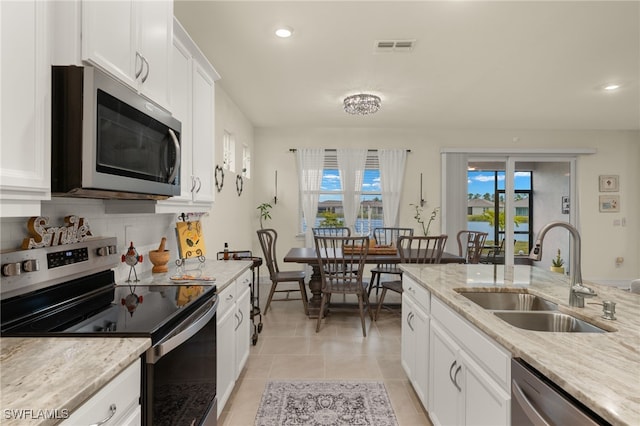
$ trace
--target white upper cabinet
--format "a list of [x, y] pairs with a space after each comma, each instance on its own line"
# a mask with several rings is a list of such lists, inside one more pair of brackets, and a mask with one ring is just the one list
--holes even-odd
[[211, 207], [214, 200], [215, 134], [215, 83], [220, 77], [178, 21], [174, 19], [174, 36], [172, 52], [170, 104], [171, 113], [182, 123], [181, 140], [181, 196], [158, 202], [156, 212], [180, 212], [187, 207], [191, 212], [208, 211]]
[[37, 1], [0, 2], [0, 60], [3, 65], [0, 77], [0, 217], [40, 215], [40, 201], [50, 199], [50, 130], [51, 100], [50, 33], [49, 2]]
[[165, 108], [169, 109], [169, 81], [172, 34], [173, 2], [168, 0], [146, 1], [137, 1], [83, 1], [81, 16], [81, 39], [82, 59], [101, 68]]

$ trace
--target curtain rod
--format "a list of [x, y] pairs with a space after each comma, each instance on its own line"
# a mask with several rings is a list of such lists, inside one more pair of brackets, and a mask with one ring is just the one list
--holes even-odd
[[[325, 149], [325, 153], [327, 151], [334, 152], [338, 150], [336, 149]], [[291, 148], [290, 147], [289, 152], [297, 152], [297, 149], [295, 148]], [[376, 152], [379, 150], [377, 149], [368, 149], [369, 152]], [[412, 153], [410, 149], [406, 149], [407, 154], [408, 153]]]

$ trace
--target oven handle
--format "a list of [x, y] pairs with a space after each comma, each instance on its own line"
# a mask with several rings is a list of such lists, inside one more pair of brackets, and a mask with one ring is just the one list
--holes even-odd
[[[147, 363], [154, 364], [165, 355], [167, 354], [193, 336], [208, 324], [216, 314], [218, 303], [218, 297], [209, 302], [185, 320], [183, 324], [187, 326], [181, 331], [167, 340], [149, 349], [146, 354], [146, 359]], [[200, 312], [206, 309], [204, 313]]]
[[179, 170], [181, 154], [180, 144], [175, 133], [172, 129], [167, 129], [170, 135], [174, 145], [176, 153], [176, 157], [175, 159], [174, 166], [170, 175], [168, 178], [168, 183], [172, 183], [174, 180]]

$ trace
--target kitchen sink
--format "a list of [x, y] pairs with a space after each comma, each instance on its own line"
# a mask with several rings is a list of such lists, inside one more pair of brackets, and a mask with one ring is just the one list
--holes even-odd
[[608, 331], [570, 315], [559, 312], [529, 311], [493, 311], [495, 315], [511, 325], [520, 328], [533, 331], [554, 332], [603, 333]]
[[556, 311], [558, 308], [556, 304], [540, 297], [529, 293], [503, 292], [458, 291], [458, 293], [482, 307], [489, 310], [538, 311]]

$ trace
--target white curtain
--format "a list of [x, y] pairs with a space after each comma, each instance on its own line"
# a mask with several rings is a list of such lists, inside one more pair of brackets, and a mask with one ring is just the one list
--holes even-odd
[[380, 180], [384, 217], [384, 227], [397, 227], [399, 223], [399, 219], [398, 215], [405, 171], [405, 167], [407, 154], [406, 150], [379, 150], [378, 154], [380, 173]]
[[300, 196], [304, 219], [306, 224], [305, 243], [305, 247], [314, 247], [313, 233], [312, 229], [315, 225], [316, 213], [317, 213], [319, 194], [322, 180], [324, 165], [324, 148], [302, 148], [296, 150]]
[[337, 149], [337, 161], [340, 174], [341, 185], [343, 192], [343, 206], [345, 225], [355, 232], [355, 224], [360, 203], [367, 155], [368, 149]]

